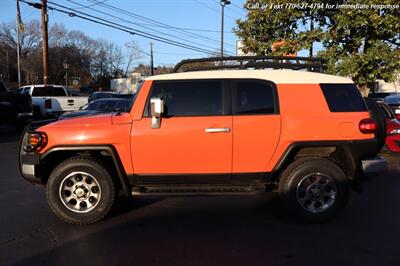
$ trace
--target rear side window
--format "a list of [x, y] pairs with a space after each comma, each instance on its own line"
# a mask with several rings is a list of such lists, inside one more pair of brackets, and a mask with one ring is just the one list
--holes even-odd
[[274, 97], [274, 89], [270, 83], [264, 81], [258, 80], [236, 80], [232, 82], [233, 88], [232, 94], [233, 96], [233, 108], [234, 114], [241, 115], [269, 114], [277, 113], [276, 112]]
[[63, 88], [59, 87], [53, 87], [53, 96], [66, 96], [65, 90]]
[[60, 87], [47, 86], [45, 87], [34, 87], [33, 91], [32, 96], [66, 96], [65, 93], [64, 89]]
[[322, 90], [328, 104], [329, 108], [331, 112], [362, 112], [367, 111], [366, 106], [361, 94], [357, 88], [354, 84], [320, 84]]
[[[151, 98], [156, 97], [163, 99], [165, 106], [164, 111], [166, 116], [171, 116], [175, 117], [180, 116], [210, 116], [223, 115], [223, 92], [222, 81], [218, 80], [208, 80], [204, 81], [200, 80], [193, 80], [189, 81], [172, 81], [156, 82], [153, 87], [151, 94]], [[149, 103], [147, 113], [150, 114]]]
[[49, 90], [48, 92], [47, 87], [34, 87], [32, 94], [32, 96], [49, 96]]

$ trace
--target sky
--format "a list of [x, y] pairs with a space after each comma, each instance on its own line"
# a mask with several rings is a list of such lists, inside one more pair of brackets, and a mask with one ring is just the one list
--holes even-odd
[[[72, 8], [78, 11], [105, 18], [114, 22], [126, 25], [131, 28], [152, 34], [156, 36], [171, 39], [215, 52], [220, 51], [221, 8], [219, 0], [48, 0], [50, 7], [54, 3]], [[134, 39], [143, 51], [149, 52], [150, 40], [146, 38], [113, 29], [84, 20], [54, 11], [49, 10], [49, 24], [56, 23], [63, 23], [68, 30], [79, 30], [93, 38], [101, 38], [111, 41], [123, 48], [126, 43]], [[173, 65], [183, 59], [205, 57], [207, 54], [178, 47], [152, 40], [154, 49], [154, 65]], [[232, 30], [235, 26], [235, 20], [246, 16], [243, 7], [245, 0], [231, 0], [232, 4], [225, 7], [224, 40], [224, 50], [231, 55], [236, 55], [236, 37]], [[10, 22], [15, 20], [16, 14], [16, 0], [0, 0], [0, 7], [1, 13], [0, 22]], [[40, 10], [21, 2], [20, 4], [22, 21], [26, 22], [33, 19], [41, 19]], [[173, 31], [152, 25], [153, 21], [144, 21], [139, 19], [131, 14], [141, 16], [173, 27], [184, 28], [185, 32], [178, 30]], [[136, 63], [149, 63], [149, 55], [143, 54], [143, 58], [139, 59]], [[109, 14], [113, 17], [96, 12], [95, 10]], [[39, 2], [39, 0], [27, 0], [34, 2]]]

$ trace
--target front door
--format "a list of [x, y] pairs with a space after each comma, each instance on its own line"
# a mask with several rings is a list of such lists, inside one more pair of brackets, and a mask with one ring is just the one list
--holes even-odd
[[232, 119], [230, 108], [226, 103], [227, 91], [224, 87], [224, 82], [220, 80], [189, 80], [185, 81], [154, 81], [147, 102], [153, 97], [163, 98], [165, 106], [160, 129], [151, 129], [151, 119], [149, 113], [149, 104], [146, 105], [144, 115], [141, 120], [133, 122], [131, 137], [131, 144], [134, 172], [139, 182], [160, 183], [221, 183], [229, 180], [232, 169]]

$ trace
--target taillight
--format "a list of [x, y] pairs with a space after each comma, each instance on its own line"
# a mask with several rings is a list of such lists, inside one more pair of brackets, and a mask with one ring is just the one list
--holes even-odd
[[46, 99], [45, 102], [45, 108], [48, 109], [52, 109], [52, 103], [51, 99]]
[[359, 129], [362, 133], [367, 134], [371, 134], [375, 133], [376, 129], [376, 124], [374, 120], [370, 118], [368, 118], [360, 121], [359, 125]]
[[37, 151], [39, 151], [44, 148], [47, 144], [47, 136], [45, 133], [41, 132], [31, 132], [33, 133], [28, 133], [28, 136], [26, 141], [26, 145], [24, 146], [24, 150], [28, 152]]

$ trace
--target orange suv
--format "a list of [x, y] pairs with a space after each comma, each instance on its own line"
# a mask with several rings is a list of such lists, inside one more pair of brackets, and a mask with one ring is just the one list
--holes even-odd
[[[385, 160], [377, 156], [377, 141], [374, 135], [377, 125], [370, 115], [363, 99], [353, 82], [347, 78], [305, 71], [253, 69], [262, 65], [271, 66], [265, 59], [255, 67], [239, 64], [235, 70], [186, 71], [147, 78], [137, 92], [129, 112], [119, 112], [55, 121], [42, 121], [31, 124], [24, 132], [20, 146], [20, 168], [23, 177], [31, 183], [46, 184], [48, 203], [53, 212], [64, 221], [76, 224], [89, 224], [100, 220], [109, 212], [117, 195], [123, 193], [132, 197], [153, 196], [223, 195], [254, 195], [274, 191], [281, 195], [284, 205], [296, 216], [310, 222], [324, 222], [334, 217], [347, 203], [351, 185], [365, 174], [374, 173], [384, 170]], [[290, 63], [278, 61], [277, 65], [287, 67]], [[219, 67], [230, 68], [225, 65]]]

